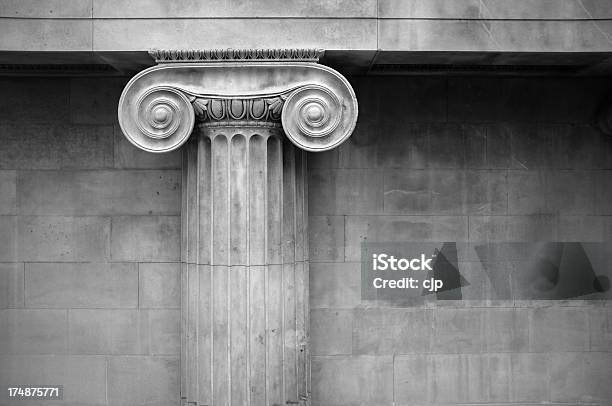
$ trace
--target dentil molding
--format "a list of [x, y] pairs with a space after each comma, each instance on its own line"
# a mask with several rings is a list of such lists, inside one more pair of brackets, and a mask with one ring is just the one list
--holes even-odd
[[150, 52], [159, 64], [141, 72], [131, 79], [124, 89], [119, 102], [118, 113], [121, 129], [130, 142], [144, 150], [157, 153], [172, 151], [186, 142], [195, 126], [282, 127], [288, 139], [299, 148], [308, 151], [325, 151], [336, 147], [350, 136], [356, 124], [358, 107], [354, 91], [346, 79], [335, 70], [317, 63], [323, 51], [315, 49], [261, 50], [230, 50], [156, 50]]

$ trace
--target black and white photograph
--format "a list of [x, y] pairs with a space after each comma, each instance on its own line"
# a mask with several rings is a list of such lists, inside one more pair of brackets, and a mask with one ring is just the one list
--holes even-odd
[[0, 0], [0, 406], [612, 406], [612, 0]]

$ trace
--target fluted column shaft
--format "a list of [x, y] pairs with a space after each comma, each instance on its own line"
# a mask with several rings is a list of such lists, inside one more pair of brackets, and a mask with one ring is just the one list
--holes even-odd
[[126, 85], [119, 100], [118, 117], [122, 132], [132, 144], [145, 151], [163, 153], [183, 147], [182, 301], [181, 396], [184, 404], [196, 405], [279, 406], [309, 403], [308, 294], [307, 220], [305, 151], [318, 152], [333, 149], [349, 138], [357, 122], [358, 104], [350, 83], [338, 72], [317, 63], [323, 51], [319, 49], [159, 50], [150, 52], [158, 64], [137, 74]]
[[181, 395], [185, 405], [271, 405], [306, 404], [309, 392], [308, 319], [308, 268], [305, 152], [284, 141], [284, 133], [279, 123], [260, 125], [199, 125], [184, 148], [183, 171], [182, 252], [182, 314]]

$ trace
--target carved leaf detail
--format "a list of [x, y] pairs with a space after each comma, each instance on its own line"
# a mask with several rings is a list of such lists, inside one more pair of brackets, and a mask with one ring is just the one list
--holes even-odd
[[208, 109], [208, 105], [209, 101], [204, 99], [200, 99], [196, 98], [196, 99], [192, 101], [192, 103], [194, 110], [196, 116], [203, 116]]
[[280, 113], [284, 104], [284, 102], [286, 98], [286, 96], [280, 95], [280, 96], [266, 100], [273, 115], [278, 116]]

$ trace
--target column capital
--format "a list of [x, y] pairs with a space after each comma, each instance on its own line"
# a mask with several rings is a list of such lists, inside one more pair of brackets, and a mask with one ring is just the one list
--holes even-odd
[[344, 77], [333, 69], [317, 63], [322, 51], [317, 49], [245, 50], [228, 49], [224, 50], [156, 50], [150, 52], [158, 64], [141, 72], [131, 79], [124, 89], [119, 102], [118, 112], [119, 122], [124, 135], [137, 147], [150, 152], [167, 152], [178, 148], [187, 141], [196, 124], [203, 126], [282, 126], [287, 138], [298, 147], [307, 151], [324, 151], [337, 147], [350, 136], [355, 126], [358, 113], [357, 101], [352, 87]]

